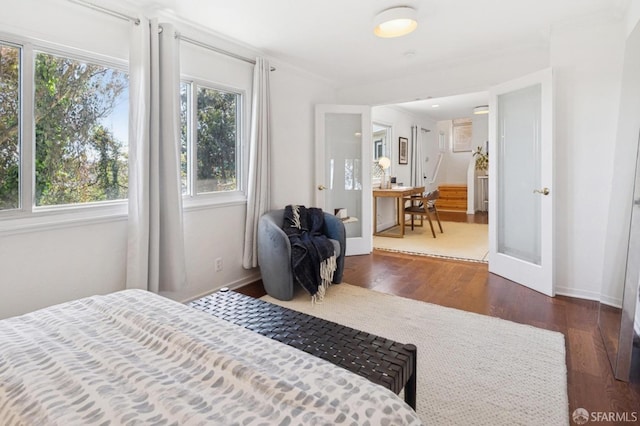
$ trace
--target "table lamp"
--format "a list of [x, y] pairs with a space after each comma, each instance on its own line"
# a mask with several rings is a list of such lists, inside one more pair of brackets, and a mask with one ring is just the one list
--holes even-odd
[[390, 185], [388, 181], [387, 174], [387, 169], [389, 168], [391, 164], [391, 160], [387, 157], [381, 156], [378, 161], [379, 166], [383, 169], [383, 174], [380, 187], [382, 188], [380, 189], [386, 189], [390, 188]]

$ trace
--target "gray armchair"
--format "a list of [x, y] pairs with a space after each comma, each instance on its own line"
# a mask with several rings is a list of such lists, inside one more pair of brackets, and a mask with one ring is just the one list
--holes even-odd
[[[264, 287], [268, 295], [280, 300], [292, 300], [294, 293], [294, 282], [291, 267], [291, 246], [288, 238], [282, 229], [284, 217], [284, 209], [266, 212], [260, 219], [258, 225], [258, 263], [260, 267]], [[324, 211], [324, 224], [323, 233], [332, 241], [337, 259], [337, 267], [333, 277], [333, 283], [341, 283], [343, 274], [346, 245], [346, 235], [344, 225], [340, 219]]]

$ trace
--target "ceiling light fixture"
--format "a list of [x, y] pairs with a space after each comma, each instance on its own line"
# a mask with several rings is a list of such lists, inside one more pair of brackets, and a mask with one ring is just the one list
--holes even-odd
[[475, 115], [482, 114], [488, 114], [489, 112], [489, 107], [486, 105], [482, 105], [484, 106], [476, 106], [473, 110], [473, 114], [477, 114]]
[[412, 32], [417, 28], [417, 13], [415, 9], [404, 6], [396, 7], [385, 10], [376, 15], [374, 22], [375, 25], [374, 30], [375, 35], [382, 38], [391, 38], [403, 36]]

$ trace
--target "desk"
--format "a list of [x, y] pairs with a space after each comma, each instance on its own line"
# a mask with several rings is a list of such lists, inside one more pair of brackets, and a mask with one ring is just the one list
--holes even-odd
[[[379, 236], [384, 236], [400, 238], [404, 238], [404, 198], [413, 195], [418, 195], [423, 193], [426, 187], [395, 187], [397, 188], [385, 189], [373, 189], [373, 227], [374, 235]], [[390, 233], [384, 233], [385, 230], [381, 232], [377, 232], [377, 201], [378, 197], [397, 198], [397, 221], [400, 226], [400, 234]]]

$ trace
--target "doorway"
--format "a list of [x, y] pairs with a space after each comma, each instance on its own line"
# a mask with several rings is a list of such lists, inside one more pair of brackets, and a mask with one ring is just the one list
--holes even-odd
[[[411, 148], [412, 126], [426, 130], [417, 132], [422, 154], [425, 191], [437, 190], [445, 183], [466, 188], [458, 211], [446, 207], [438, 209], [444, 232], [440, 234], [436, 223], [436, 238], [432, 237], [428, 222], [426, 227], [408, 227], [404, 238], [374, 237], [373, 247], [377, 249], [481, 262], [486, 262], [488, 253], [488, 215], [485, 202], [487, 191], [485, 186], [484, 199], [480, 193], [481, 182], [475, 170], [473, 152], [480, 144], [485, 151], [488, 138], [487, 115], [473, 115], [474, 107], [488, 104], [488, 91], [464, 95], [372, 107], [372, 118], [374, 123], [384, 123], [392, 135], [389, 146], [392, 162], [389, 172], [398, 185], [410, 185], [412, 167], [410, 160], [406, 165], [399, 162], [399, 137], [407, 138]], [[390, 200], [379, 199], [377, 223], [382, 230], [394, 224], [395, 208]], [[454, 143], [453, 119], [465, 118], [471, 126], [466, 143]], [[444, 200], [438, 200], [435, 205], [444, 204]], [[470, 187], [470, 194], [466, 196], [466, 190]], [[373, 141], [375, 152], [376, 137]], [[373, 187], [377, 183], [374, 176]], [[374, 125], [374, 134], [378, 128]]]

